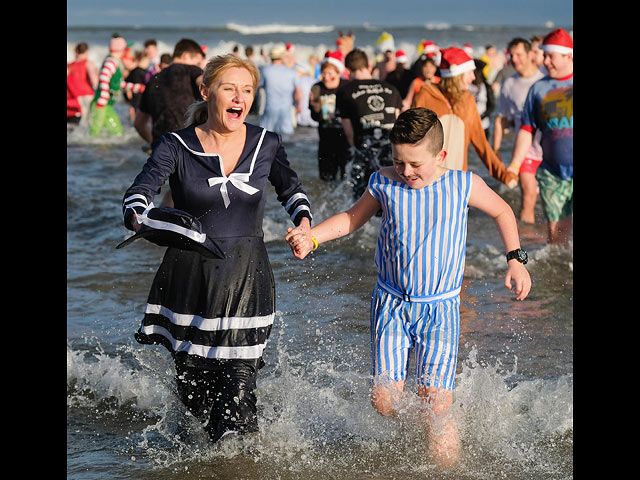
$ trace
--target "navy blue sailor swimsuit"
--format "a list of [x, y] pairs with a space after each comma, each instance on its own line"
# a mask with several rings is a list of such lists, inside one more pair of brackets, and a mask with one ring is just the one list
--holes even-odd
[[247, 131], [245, 144], [240, 158], [233, 172], [226, 177], [219, 155], [204, 153], [193, 124], [183, 130], [166, 133], [124, 196], [123, 211], [126, 227], [131, 229], [130, 216], [134, 212], [142, 214], [168, 178], [175, 207], [198, 217], [206, 234], [217, 242], [225, 253], [224, 259], [208, 259], [193, 251], [168, 248], [152, 283], [142, 324], [134, 337], [139, 343], [164, 345], [176, 359], [191, 367], [208, 368], [217, 361], [237, 359], [262, 362], [262, 354], [269, 336], [275, 313], [275, 291], [273, 275], [264, 243], [262, 227], [268, 181], [274, 186], [279, 200], [297, 227], [303, 217], [311, 218], [309, 199], [287, 159], [280, 135], [245, 122]]

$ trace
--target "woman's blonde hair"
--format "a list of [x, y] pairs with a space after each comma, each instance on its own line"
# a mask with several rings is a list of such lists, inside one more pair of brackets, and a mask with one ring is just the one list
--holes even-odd
[[[219, 55], [214, 57], [209, 60], [204, 70], [202, 82], [206, 87], [208, 91], [219, 76], [225, 71], [234, 67], [246, 69], [252, 75], [254, 97], [258, 86], [259, 80], [259, 72], [252, 62], [242, 59], [231, 54]], [[208, 118], [208, 105], [206, 101], [202, 100], [195, 102], [189, 106], [185, 114], [185, 121], [184, 126], [186, 127], [194, 123], [199, 124], [205, 123]]]
[[468, 91], [463, 81], [463, 74], [452, 77], [441, 78], [441, 81], [437, 85], [440, 90], [443, 94], [450, 102], [452, 105], [462, 98], [463, 95]]

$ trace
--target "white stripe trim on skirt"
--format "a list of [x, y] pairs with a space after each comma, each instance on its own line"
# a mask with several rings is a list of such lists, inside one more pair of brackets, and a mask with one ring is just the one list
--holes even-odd
[[214, 359], [254, 359], [260, 357], [267, 343], [250, 346], [225, 347], [219, 346], [207, 346], [194, 344], [188, 341], [175, 340], [168, 330], [158, 325], [150, 325], [141, 327], [141, 333], [148, 335], [156, 334], [165, 337], [171, 344], [174, 352], [184, 352], [205, 358]]

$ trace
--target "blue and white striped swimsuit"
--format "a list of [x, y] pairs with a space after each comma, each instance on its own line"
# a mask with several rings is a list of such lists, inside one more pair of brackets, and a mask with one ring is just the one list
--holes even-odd
[[370, 176], [369, 192], [380, 204], [383, 212], [374, 261], [378, 270], [378, 281], [372, 292], [371, 311], [371, 327], [373, 376], [385, 374], [394, 381], [405, 380], [409, 362], [409, 350], [413, 347], [416, 357], [416, 379], [419, 384], [453, 390], [459, 335], [459, 294], [464, 273], [468, 206], [472, 180], [472, 172], [448, 170], [436, 181], [421, 189], [414, 189], [403, 183], [388, 178], [376, 172]]

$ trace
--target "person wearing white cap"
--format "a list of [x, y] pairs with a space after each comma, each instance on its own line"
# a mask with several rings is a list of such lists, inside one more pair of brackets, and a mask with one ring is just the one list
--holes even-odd
[[463, 49], [456, 47], [441, 49], [441, 60], [440, 67], [441, 81], [437, 84], [425, 83], [415, 97], [414, 106], [427, 108], [435, 111], [442, 123], [445, 131], [445, 149], [448, 153], [444, 165], [447, 169], [468, 170], [467, 154], [469, 143], [472, 143], [478, 155], [493, 177], [506, 184], [511, 180], [517, 180], [517, 175], [508, 171], [503, 163], [492, 149], [485, 135], [474, 97], [468, 90], [471, 83], [475, 77], [475, 62]]
[[[265, 102], [264, 111], [260, 120], [260, 125], [271, 131], [282, 134], [293, 134], [295, 129], [294, 122], [295, 116], [302, 111], [301, 105], [302, 101], [300, 83], [300, 78], [294, 69], [287, 67], [284, 63], [284, 59], [287, 54], [286, 46], [282, 44], [277, 44], [270, 51], [271, 63], [260, 68], [260, 87], [264, 89], [265, 95]], [[293, 112], [295, 101], [295, 115]]]
[[533, 139], [534, 133], [540, 129], [543, 158], [536, 172], [536, 178], [540, 191], [544, 215], [548, 223], [548, 242], [567, 246], [572, 228], [573, 200], [573, 40], [565, 30], [559, 28], [546, 35], [540, 48], [544, 51], [544, 65], [550, 73], [532, 85], [528, 92], [524, 105], [521, 119], [522, 123], [515, 142], [511, 163], [507, 169], [515, 173], [519, 172]]

